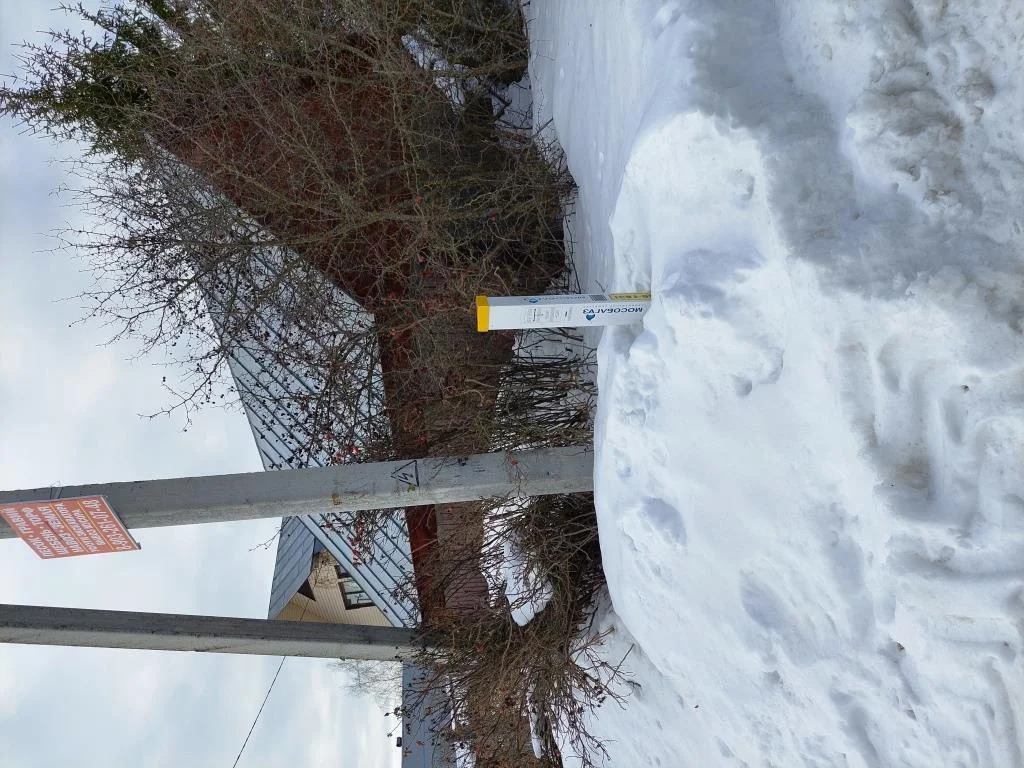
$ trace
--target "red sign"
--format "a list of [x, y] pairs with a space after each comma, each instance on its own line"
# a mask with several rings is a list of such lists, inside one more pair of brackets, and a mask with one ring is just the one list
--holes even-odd
[[0, 514], [21, 539], [25, 541], [40, 558], [46, 559], [135, 550], [142, 548], [132, 537], [111, 508], [105, 497], [98, 495], [45, 501], [22, 502], [0, 508]]

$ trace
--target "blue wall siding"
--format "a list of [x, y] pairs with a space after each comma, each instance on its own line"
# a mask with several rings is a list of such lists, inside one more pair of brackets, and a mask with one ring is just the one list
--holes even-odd
[[268, 612], [268, 619], [275, 619], [281, 614], [287, 604], [310, 575], [315, 540], [304, 525], [295, 517], [283, 518], [279, 537]]

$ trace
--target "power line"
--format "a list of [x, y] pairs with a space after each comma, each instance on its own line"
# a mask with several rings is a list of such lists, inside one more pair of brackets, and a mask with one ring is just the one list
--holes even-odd
[[235, 759], [232, 768], [237, 768], [240, 760], [251, 737], [274, 687], [285, 662], [288, 657], [282, 657], [265, 697], [258, 711], [238, 754]]
[[[271, 694], [285, 662], [288, 657], [283, 655], [265, 697], [244, 740], [239, 752], [231, 768], [237, 768], [240, 760], [259, 720], [267, 702]], [[301, 613], [298, 619], [301, 622], [304, 618], [309, 607], [308, 603], [303, 605]], [[280, 536], [280, 528], [277, 535]]]
[[[235, 759], [232, 768], [237, 768], [240, 760], [270, 696], [286, 660], [288, 656], [282, 656], [280, 662], [262, 703], [245, 738], [238, 754]], [[308, 605], [304, 605], [299, 620], [300, 621], [304, 618]], [[281, 533], [281, 528], [279, 528], [276, 537], [280, 537]]]

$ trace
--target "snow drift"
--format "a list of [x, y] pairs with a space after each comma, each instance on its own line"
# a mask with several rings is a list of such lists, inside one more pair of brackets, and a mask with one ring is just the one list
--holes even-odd
[[643, 687], [627, 710], [601, 710], [594, 724], [616, 765], [1024, 766], [1021, 651], [1024, 622], [1024, 271], [1024, 130], [1024, 6], [1010, 2], [949, 3], [945, 0], [711, 0], [566, 3], [534, 0], [530, 5], [536, 119], [558, 133], [580, 188], [575, 230], [585, 290], [653, 291], [653, 304], [642, 326], [608, 329], [601, 339], [596, 481], [601, 539], [618, 636], [608, 648], [611, 656], [637, 644], [631, 667]]

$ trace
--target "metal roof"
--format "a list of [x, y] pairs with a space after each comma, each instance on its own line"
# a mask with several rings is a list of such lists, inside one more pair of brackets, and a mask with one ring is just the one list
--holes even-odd
[[[271, 617], [279, 613], [301, 584], [296, 574], [305, 567], [303, 579], [309, 576], [314, 540], [328, 551], [352, 576], [394, 626], [417, 626], [420, 618], [413, 591], [413, 567], [409, 539], [403, 511], [386, 511], [368, 541], [362, 540], [356, 531], [356, 514], [306, 515], [283, 519], [270, 603]], [[268, 470], [291, 466], [290, 460], [294, 455], [285, 436], [302, 429], [288, 417], [262, 407], [260, 395], [263, 384], [258, 376], [238, 362], [238, 358], [253, 360], [243, 349], [232, 355], [229, 363], [251, 426], [264, 467]], [[326, 456], [311, 456], [302, 461], [307, 466], [327, 466], [330, 462]], [[277, 378], [294, 377], [292, 373], [283, 369], [277, 372]], [[293, 585], [294, 589], [286, 598], [282, 594]], [[299, 527], [305, 528], [306, 536], [300, 534]], [[308, 549], [309, 557], [300, 563]]]
[[[347, 570], [394, 626], [417, 626], [420, 619], [413, 583], [413, 567], [408, 533], [403, 510], [384, 511], [370, 536], [359, 534], [354, 514], [305, 515], [283, 520], [268, 615], [278, 615], [310, 572], [312, 547], [323, 547]], [[298, 399], [316, 395], [324, 385], [298, 362], [284, 362], [273, 350], [280, 340], [300, 335], [313, 348], [324, 344], [319, 335], [301, 334], [289, 316], [262, 307], [258, 312], [258, 328], [243, 337], [233, 337], [228, 361], [265, 470], [334, 464], [327, 452], [310, 454], [306, 449], [312, 441], [301, 408], [292, 407]], [[228, 298], [233, 307], [247, 309], [246, 286], [226, 283], [219, 289], [209, 290], [211, 315], [218, 326], [225, 326]], [[361, 415], [347, 412], [333, 412], [334, 425], [317, 424], [317, 428], [352, 435]], [[272, 280], [281, 258], [269, 251], [258, 258], [260, 268], [248, 279], [255, 285], [264, 279]], [[327, 282], [313, 291], [338, 292], [339, 303], [352, 302]], [[302, 297], [294, 294], [285, 303], [301, 304]], [[348, 331], [339, 325], [333, 332], [342, 336]]]
[[289, 602], [310, 575], [315, 539], [297, 517], [283, 518], [279, 536], [268, 611], [268, 619], [275, 619], [282, 613]]

